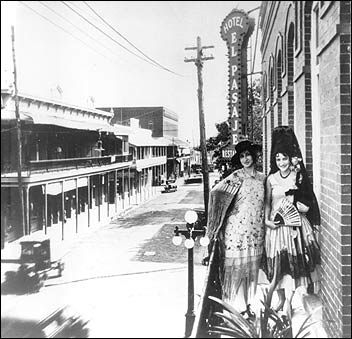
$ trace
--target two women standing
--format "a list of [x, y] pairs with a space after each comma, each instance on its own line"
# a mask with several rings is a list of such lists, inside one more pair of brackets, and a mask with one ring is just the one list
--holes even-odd
[[294, 291], [299, 286], [304, 286], [310, 289], [319, 279], [320, 250], [314, 234], [313, 225], [320, 225], [320, 216], [317, 203], [302, 161], [298, 165], [296, 160], [302, 157], [297, 140], [291, 128], [281, 126], [274, 129], [272, 139], [270, 174], [267, 178], [255, 169], [258, 146], [248, 141], [243, 141], [236, 145], [236, 153], [232, 160], [233, 165], [241, 167], [215, 186], [210, 193], [208, 221], [208, 229], [210, 240], [218, 242], [220, 255], [219, 276], [223, 300], [229, 303], [239, 311], [253, 316], [250, 307], [256, 292], [259, 268], [263, 269], [268, 279], [279, 293], [279, 304], [276, 309], [281, 309], [286, 298], [291, 302]]

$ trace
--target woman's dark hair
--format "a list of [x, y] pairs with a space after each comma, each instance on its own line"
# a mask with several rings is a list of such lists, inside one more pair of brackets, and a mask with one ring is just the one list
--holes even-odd
[[[273, 129], [270, 161], [270, 170], [269, 175], [275, 173], [279, 170], [276, 164], [276, 154], [281, 153], [288, 156], [289, 158], [296, 157], [303, 159], [298, 141], [292, 128], [288, 126], [279, 126]], [[298, 189], [294, 197], [294, 201], [300, 201], [311, 207], [307, 215], [309, 221], [314, 225], [320, 224], [320, 212], [316, 198], [304, 164], [302, 159], [300, 163], [300, 172], [296, 176], [296, 185]]]

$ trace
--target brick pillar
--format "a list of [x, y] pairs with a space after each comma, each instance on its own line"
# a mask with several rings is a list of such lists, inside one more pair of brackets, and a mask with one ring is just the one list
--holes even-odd
[[313, 185], [313, 165], [312, 142], [312, 81], [310, 65], [311, 65], [311, 52], [310, 48], [311, 38], [311, 14], [312, 2], [306, 2], [304, 20], [304, 57], [305, 85], [305, 151], [306, 149], [305, 159], [306, 167], [309, 178]]
[[288, 85], [288, 125], [293, 128], [294, 128], [294, 91], [293, 87], [294, 69], [294, 26], [295, 25], [291, 24], [289, 29], [287, 47], [287, 53]]
[[344, 33], [340, 34], [340, 79], [341, 127], [341, 169], [340, 173], [341, 187], [341, 236], [342, 250], [341, 254], [342, 274], [341, 280], [342, 284], [342, 336], [348, 339], [351, 335], [351, 57], [350, 50], [351, 42], [350, 25], [351, 5], [349, 1], [341, 1], [340, 15], [341, 29]]
[[277, 64], [277, 92], [278, 112], [278, 124], [279, 126], [282, 125], [282, 103], [281, 99], [282, 85], [282, 76], [281, 78], [282, 70], [282, 61], [281, 50], [278, 55]]

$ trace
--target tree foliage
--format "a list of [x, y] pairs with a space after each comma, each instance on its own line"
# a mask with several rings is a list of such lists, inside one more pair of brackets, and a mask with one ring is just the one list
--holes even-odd
[[217, 136], [208, 138], [206, 143], [207, 147], [207, 150], [215, 150], [220, 146], [225, 144], [229, 142], [230, 138], [230, 131], [229, 126], [227, 121], [223, 121], [225, 122], [217, 123], [215, 125], [218, 132]]
[[262, 115], [261, 96], [261, 92], [262, 88], [260, 79], [255, 79], [252, 84], [253, 85], [248, 87], [249, 105], [249, 114], [248, 135], [249, 139], [258, 144], [262, 144], [263, 133], [262, 122]]
[[[218, 132], [218, 134], [214, 137], [209, 137], [206, 141], [206, 147], [207, 151], [216, 151], [218, 147], [229, 142], [230, 138], [230, 131], [229, 126], [227, 121], [222, 121], [224, 122], [216, 123], [215, 125]], [[200, 151], [200, 146], [198, 146], [193, 149]]]

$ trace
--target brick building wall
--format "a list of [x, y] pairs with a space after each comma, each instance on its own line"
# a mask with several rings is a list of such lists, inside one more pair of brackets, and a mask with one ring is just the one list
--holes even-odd
[[[322, 216], [319, 238], [322, 256], [322, 281], [320, 294], [323, 304], [324, 327], [331, 338], [350, 337], [351, 333], [351, 167], [351, 144], [350, 69], [351, 65], [350, 48], [350, 3], [346, 1], [283, 1], [275, 2], [263, 1], [261, 8], [261, 26], [263, 36], [261, 48], [263, 59], [263, 104], [264, 150], [265, 172], [270, 171], [270, 140], [273, 127], [279, 125], [279, 116], [282, 116], [282, 125], [292, 125], [300, 144], [307, 170], [313, 182]], [[274, 102], [270, 101], [270, 89], [274, 87]], [[282, 44], [276, 43], [282, 35]], [[281, 93], [276, 89], [282, 85]], [[272, 111], [278, 116], [271, 117]], [[281, 108], [276, 104], [281, 100]], [[279, 55], [283, 58], [281, 65]], [[269, 122], [274, 120], [274, 126]], [[273, 62], [268, 61], [274, 58]]]
[[112, 110], [114, 114], [111, 123], [115, 124], [129, 125], [131, 117], [139, 120], [140, 128], [148, 129], [152, 130], [152, 137], [156, 137], [171, 136], [178, 137], [178, 115], [165, 107], [160, 106], [160, 107], [102, 107], [98, 108], [98, 109], [110, 112]]

